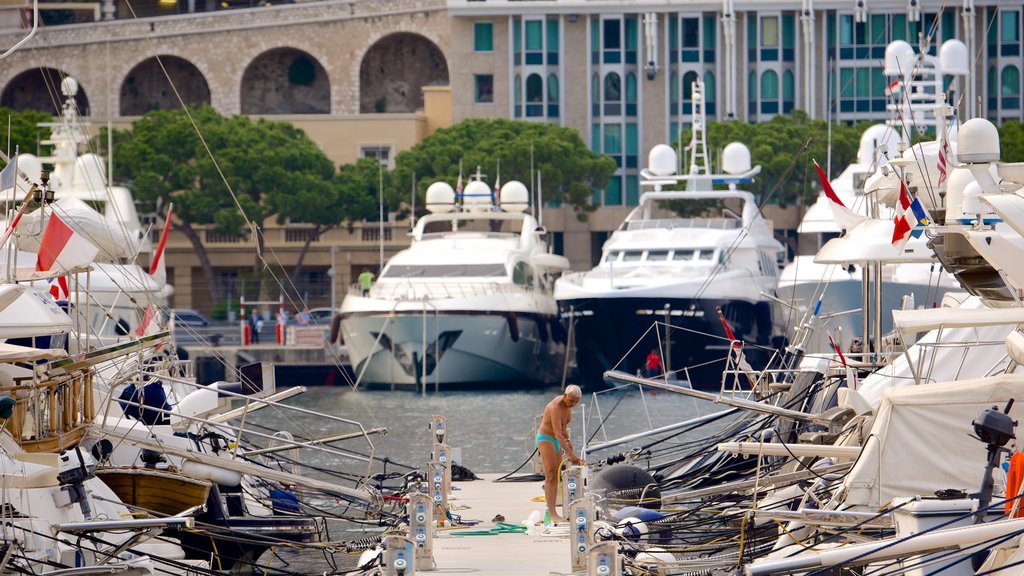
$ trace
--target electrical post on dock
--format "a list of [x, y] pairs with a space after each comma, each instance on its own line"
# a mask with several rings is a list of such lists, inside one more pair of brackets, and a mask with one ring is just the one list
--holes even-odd
[[416, 565], [413, 541], [407, 537], [399, 535], [389, 535], [384, 537], [382, 544], [384, 549], [384, 570], [386, 576], [413, 576], [416, 571]]
[[584, 497], [584, 489], [586, 485], [586, 468], [583, 466], [569, 465], [563, 471], [561, 477], [561, 497], [563, 517], [568, 518], [569, 511], [571, 503]]
[[588, 554], [587, 576], [621, 576], [623, 571], [618, 553], [618, 543], [610, 541], [596, 544], [591, 548]]
[[447, 443], [447, 421], [445, 417], [436, 415], [431, 418], [430, 427], [433, 441], [432, 458], [427, 464], [427, 480], [438, 526], [443, 526], [447, 515], [448, 507], [448, 500], [451, 484], [451, 450]]
[[573, 572], [581, 572], [587, 569], [589, 553], [594, 543], [593, 531], [594, 527], [593, 523], [596, 518], [593, 500], [588, 497], [581, 497], [569, 503], [566, 517], [569, 523], [571, 555], [571, 564]]
[[406, 510], [409, 520], [409, 536], [413, 543], [416, 566], [422, 570], [432, 570], [435, 566], [433, 555], [433, 508], [430, 496], [417, 491], [410, 494]]

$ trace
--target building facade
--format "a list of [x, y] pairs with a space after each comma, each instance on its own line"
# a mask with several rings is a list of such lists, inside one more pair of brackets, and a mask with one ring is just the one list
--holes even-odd
[[[813, 117], [837, 122], [886, 121], [889, 79], [882, 73], [886, 45], [902, 39], [934, 56], [943, 42], [955, 38], [964, 42], [971, 56], [967, 75], [946, 75], [946, 86], [962, 120], [980, 115], [994, 120], [1021, 119], [1022, 7], [1012, 2], [969, 2], [952, 6], [935, 1], [740, 1], [709, 2], [450, 0], [453, 119], [500, 117], [545, 122], [576, 128], [594, 151], [614, 157], [619, 168], [606, 189], [594, 191], [593, 202], [603, 207], [586, 223], [562, 222], [560, 242], [576, 269], [597, 261], [595, 250], [623, 215], [618, 208], [637, 205], [640, 171], [652, 146], [675, 141], [691, 120], [691, 83], [698, 78], [704, 81], [707, 119], [758, 122], [799, 109]], [[799, 222], [796, 212], [768, 207], [766, 211], [777, 230], [794, 229]]]

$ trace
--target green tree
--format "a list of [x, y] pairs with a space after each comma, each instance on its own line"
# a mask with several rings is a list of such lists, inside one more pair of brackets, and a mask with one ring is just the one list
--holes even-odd
[[393, 181], [394, 185], [385, 187], [387, 192], [386, 203], [390, 209], [398, 209], [409, 197], [409, 186], [414, 173], [417, 181], [417, 209], [424, 206], [423, 195], [430, 184], [442, 179], [455, 186], [459, 173], [460, 160], [463, 167], [463, 183], [479, 168], [489, 182], [494, 183], [499, 162], [501, 181], [518, 180], [530, 186], [531, 152], [534, 168], [542, 173], [544, 200], [569, 204], [581, 219], [597, 207], [590, 202], [594, 190], [605, 187], [616, 168], [614, 159], [591, 152], [575, 130], [539, 122], [470, 119], [435, 132], [413, 147], [397, 155]]
[[[20, 149], [21, 153], [39, 154], [44, 152], [40, 148], [41, 139], [49, 136], [49, 130], [38, 127], [39, 123], [54, 121], [52, 116], [35, 110], [15, 111], [6, 107], [0, 107], [0, 145], [6, 154], [13, 154], [16, 146]], [[6, 162], [0, 159], [0, 167], [6, 166]], [[8, 153], [8, 142], [10, 142], [10, 149]], [[8, 120], [10, 124], [10, 129], [8, 129]]]
[[[830, 147], [832, 166], [842, 168], [855, 160], [861, 134], [867, 125], [833, 124], [829, 143], [829, 126], [825, 121], [810, 119], [803, 111], [795, 111], [790, 115], [777, 115], [767, 122], [747, 123], [737, 121], [709, 122], [707, 128], [708, 150], [713, 159], [711, 170], [717, 170], [717, 154], [730, 142], [742, 142], [750, 149], [752, 166], [761, 165], [763, 170], [755, 178], [755, 183], [744, 187], [759, 195], [761, 200], [775, 202], [784, 207], [796, 203], [812, 204], [820, 190], [812, 161], [817, 160], [824, 170]], [[690, 142], [690, 133], [688, 129], [680, 138], [684, 145]]]
[[1024, 125], [1020, 121], [1012, 120], [1002, 122], [998, 127], [1000, 136], [1001, 162], [1024, 162]]
[[[208, 107], [183, 110], [150, 112], [134, 123], [131, 130], [115, 132], [115, 177], [130, 180], [135, 195], [142, 207], [164, 215], [169, 202], [174, 202], [176, 219], [172, 225], [189, 239], [205, 273], [211, 295], [218, 301], [224, 297], [214, 279], [213, 270], [196, 225], [213, 225], [217, 232], [245, 235], [257, 230], [267, 218], [306, 220], [316, 211], [321, 216], [314, 224], [323, 225], [343, 213], [334, 210], [339, 191], [333, 180], [334, 165], [305, 134], [288, 123], [249, 119], [243, 116], [224, 117]], [[264, 240], [261, 233], [254, 237], [258, 249], [253, 272], [258, 275], [264, 270], [262, 259]]]

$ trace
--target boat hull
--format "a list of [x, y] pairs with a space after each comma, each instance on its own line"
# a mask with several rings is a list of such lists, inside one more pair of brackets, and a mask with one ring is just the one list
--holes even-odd
[[562, 340], [556, 315], [478, 310], [459, 311], [447, 310], [436, 313], [417, 311], [386, 314], [370, 312], [342, 313], [341, 326], [353, 371], [360, 384], [383, 385], [469, 386], [474, 385], [541, 385], [555, 381], [562, 364]]
[[[720, 307], [728, 319], [734, 337], [745, 342], [744, 355], [754, 368], [763, 368], [774, 350], [771, 345], [771, 310], [767, 302], [703, 298], [699, 299], [621, 297], [617, 298], [575, 298], [558, 300], [564, 327], [575, 342], [577, 374], [583, 383], [593, 386], [603, 382], [603, 372], [612, 369], [630, 372], [640, 372], [651, 349], [659, 350], [665, 365], [681, 379], [687, 379], [694, 388], [717, 388], [721, 386], [730, 342], [717, 312]], [[672, 329], [666, 327], [666, 317]]]

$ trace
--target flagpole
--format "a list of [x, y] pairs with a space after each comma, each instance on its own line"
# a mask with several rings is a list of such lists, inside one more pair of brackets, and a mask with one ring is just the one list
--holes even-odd
[[382, 164], [378, 163], [379, 181], [379, 260], [378, 277], [383, 269], [384, 263], [384, 209], [383, 186], [383, 169]]

